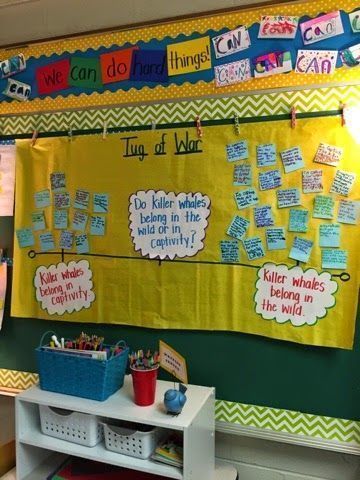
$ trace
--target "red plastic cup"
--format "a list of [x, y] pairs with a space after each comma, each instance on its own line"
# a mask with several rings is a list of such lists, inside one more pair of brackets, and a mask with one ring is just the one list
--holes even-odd
[[142, 370], [131, 367], [131, 371], [133, 384], [134, 394], [134, 401], [136, 405], [141, 406], [148, 406], [153, 404], [155, 399], [156, 385], [158, 370], [159, 366], [157, 365], [155, 368]]

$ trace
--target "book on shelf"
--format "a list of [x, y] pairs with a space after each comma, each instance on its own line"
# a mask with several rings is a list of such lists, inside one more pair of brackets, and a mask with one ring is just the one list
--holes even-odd
[[182, 467], [183, 463], [183, 445], [181, 436], [177, 434], [173, 433], [159, 443], [151, 457], [152, 460], [174, 466], [178, 467]]

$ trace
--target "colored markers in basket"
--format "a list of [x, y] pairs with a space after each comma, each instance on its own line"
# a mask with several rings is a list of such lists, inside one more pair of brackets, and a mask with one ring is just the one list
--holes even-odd
[[130, 367], [141, 370], [151, 369], [158, 366], [160, 360], [160, 356], [158, 352], [152, 353], [149, 349], [145, 354], [143, 350], [140, 350], [133, 352], [129, 355]]

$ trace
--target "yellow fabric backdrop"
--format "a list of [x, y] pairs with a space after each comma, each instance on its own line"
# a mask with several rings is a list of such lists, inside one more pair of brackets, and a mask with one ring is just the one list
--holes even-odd
[[[65, 253], [64, 262], [88, 259], [92, 273], [95, 299], [90, 308], [64, 315], [48, 315], [35, 298], [34, 276], [37, 267], [61, 263], [61, 255], [58, 247], [50, 254], [28, 258], [29, 250], [41, 251], [37, 240], [35, 247], [21, 248], [14, 241], [14, 268], [11, 316], [85, 322], [114, 323], [157, 328], [222, 330], [252, 333], [301, 343], [352, 348], [356, 314], [359, 277], [358, 226], [341, 224], [341, 248], [349, 252], [347, 273], [352, 277], [348, 282], [337, 280], [336, 305], [313, 326], [294, 327], [291, 323], [279, 324], [274, 320], [265, 320], [255, 312], [254, 300], [257, 269], [220, 263], [220, 241], [228, 238], [226, 231], [234, 215], [245, 216], [252, 222], [247, 236], [260, 236], [266, 249], [264, 228], [255, 228], [252, 209], [237, 210], [233, 193], [246, 187], [233, 187], [233, 164], [226, 160], [226, 145], [244, 139], [248, 140], [254, 187], [258, 189], [258, 172], [279, 168], [282, 173], [282, 188], [298, 187], [301, 193], [301, 170], [285, 174], [278, 153], [276, 166], [258, 169], [256, 165], [256, 144], [275, 143], [279, 152], [290, 147], [301, 146], [306, 169], [322, 169], [324, 173], [324, 196], [328, 193], [337, 168], [312, 162], [320, 142], [344, 147], [344, 154], [338, 169], [360, 173], [359, 149], [346, 127], [341, 127], [339, 117], [298, 120], [296, 129], [292, 130], [287, 120], [241, 125], [239, 137], [235, 135], [233, 126], [203, 127], [202, 153], [175, 155], [175, 133], [183, 139], [188, 131], [189, 139], [197, 140], [195, 127], [109, 135], [104, 141], [100, 135], [76, 137], [71, 142], [66, 138], [39, 139], [32, 148], [29, 140], [17, 141], [16, 229], [31, 226], [31, 213], [35, 211], [33, 194], [50, 187], [49, 175], [53, 172], [66, 172], [67, 189], [73, 199], [76, 189], [108, 193], [110, 200], [105, 236], [90, 236], [91, 256]], [[200, 192], [210, 198], [211, 204], [203, 250], [193, 257], [163, 262], [145, 260], [134, 249], [129, 228], [129, 198], [135, 191], [162, 190], [166, 192]], [[308, 263], [303, 265], [304, 270], [311, 267], [321, 272], [318, 225], [332, 221], [312, 218], [314, 194], [301, 194], [302, 208], [310, 209], [310, 227], [308, 233], [299, 235], [314, 240], [314, 246]], [[292, 266], [297, 263], [287, 257], [295, 235], [287, 231], [287, 250], [266, 251], [266, 257], [250, 262], [240, 245], [240, 263], [260, 266], [267, 262]], [[276, 226], [288, 226], [289, 208], [276, 209], [276, 190], [259, 192], [260, 205], [272, 204]], [[149, 154], [142, 161], [135, 157], [124, 157], [124, 136], [135, 136]], [[166, 132], [166, 156], [153, 156], [154, 145], [160, 142]], [[46, 207], [45, 212], [47, 226], [51, 231], [53, 207]], [[359, 200], [359, 177], [349, 198]], [[109, 255], [128, 258], [111, 258], [100, 255]], [[57, 240], [59, 232], [52, 230]], [[74, 209], [70, 207], [70, 220]], [[334, 199], [346, 198], [334, 195]], [[338, 270], [329, 273], [339, 274]]]

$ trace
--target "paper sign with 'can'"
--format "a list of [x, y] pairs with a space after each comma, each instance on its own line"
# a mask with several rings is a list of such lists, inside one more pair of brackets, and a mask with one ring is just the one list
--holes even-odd
[[296, 62], [295, 71], [297, 73], [304, 74], [330, 74], [334, 73], [336, 66], [338, 51], [334, 50], [298, 50], [297, 58]]
[[214, 37], [212, 40], [216, 58], [221, 58], [235, 53], [248, 48], [251, 44], [249, 32], [245, 26], [243, 26], [236, 29], [218, 36]]
[[17, 55], [12, 57], [8, 59], [0, 61], [0, 79], [3, 79], [18, 73], [26, 69], [26, 62], [25, 58], [23, 54], [19, 54]]
[[182, 74], [195, 72], [210, 69], [212, 65], [211, 63], [210, 40], [209, 36], [174, 44], [168, 45], [167, 48], [168, 75], [171, 76]]
[[254, 76], [259, 77], [268, 76], [282, 73], [286, 73], [292, 71], [292, 65], [291, 54], [288, 50], [284, 52], [274, 52], [259, 56], [253, 59], [254, 69]]
[[303, 42], [306, 45], [318, 42], [327, 38], [333, 37], [344, 33], [344, 31], [339, 10], [331, 13], [318, 17], [302, 23], [300, 26]]
[[160, 365], [162, 368], [170, 373], [183, 383], [188, 383], [188, 379], [186, 361], [184, 357], [183, 357], [170, 346], [164, 342], [160, 340], [159, 343]]
[[271, 15], [261, 16], [261, 22], [259, 30], [258, 38], [266, 39], [267, 38], [286, 38], [291, 39], [295, 38], [298, 26], [299, 18], [295, 16], [279, 15], [273, 16]]
[[31, 86], [25, 83], [12, 79], [8, 79], [8, 83], [4, 91], [3, 90], [3, 94], [11, 98], [21, 101], [25, 101], [29, 99], [31, 92]]
[[221, 87], [242, 82], [251, 79], [251, 68], [249, 59], [244, 59], [242, 60], [214, 67], [215, 79], [215, 83], [217, 87]]

